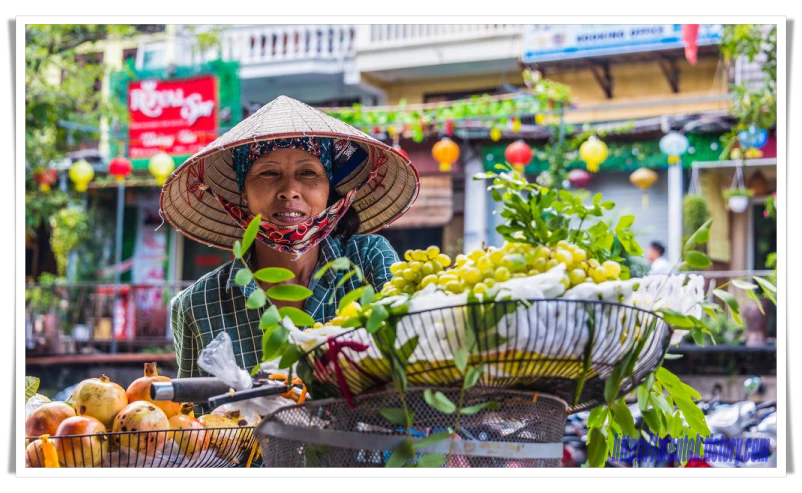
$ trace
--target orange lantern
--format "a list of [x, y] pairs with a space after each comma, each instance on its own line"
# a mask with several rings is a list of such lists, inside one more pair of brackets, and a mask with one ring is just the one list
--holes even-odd
[[643, 191], [642, 205], [643, 209], [648, 208], [648, 199], [647, 190], [658, 181], [658, 177], [657, 173], [650, 169], [646, 168], [639, 168], [630, 175], [630, 182], [635, 186], [639, 188]]
[[449, 172], [454, 162], [456, 162], [460, 154], [459, 146], [450, 139], [445, 136], [432, 147], [432, 155], [439, 164], [441, 172]]

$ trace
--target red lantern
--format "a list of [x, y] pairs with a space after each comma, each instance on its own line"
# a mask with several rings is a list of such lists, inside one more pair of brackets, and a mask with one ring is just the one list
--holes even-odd
[[524, 171], [524, 167], [532, 160], [532, 150], [523, 140], [519, 140], [514, 142], [507, 147], [505, 151], [505, 159], [511, 164], [515, 170], [522, 173]]
[[396, 151], [402, 155], [407, 159], [409, 159], [408, 153], [398, 145], [393, 146], [393, 147]]
[[133, 168], [131, 161], [126, 158], [122, 156], [118, 156], [110, 162], [108, 170], [109, 174], [113, 175], [117, 181], [122, 182], [127, 176], [131, 174]]
[[51, 186], [56, 182], [58, 178], [58, 174], [56, 170], [51, 168], [39, 168], [34, 171], [34, 179], [39, 186], [41, 191], [45, 192], [49, 191]]
[[586, 186], [591, 182], [592, 178], [592, 174], [584, 169], [574, 169], [567, 174], [567, 178], [573, 187], [578, 188], [582, 188]]

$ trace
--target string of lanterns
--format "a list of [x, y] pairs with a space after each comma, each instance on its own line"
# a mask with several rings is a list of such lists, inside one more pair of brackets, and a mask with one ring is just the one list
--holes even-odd
[[[175, 162], [172, 156], [164, 152], [159, 152], [151, 157], [148, 162], [148, 170], [154, 177], [157, 185], [163, 185], [175, 169]], [[92, 165], [83, 158], [74, 162], [69, 169], [68, 175], [77, 192], [85, 192], [95, 175]], [[118, 182], [123, 182], [133, 171], [133, 163], [121, 154], [110, 161], [107, 171]], [[43, 171], [34, 171], [34, 177], [42, 191], [47, 191], [57, 179], [57, 173], [55, 169], [49, 168]]]

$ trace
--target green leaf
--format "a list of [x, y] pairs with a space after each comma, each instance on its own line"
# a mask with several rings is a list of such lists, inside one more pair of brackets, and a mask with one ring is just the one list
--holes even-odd
[[635, 220], [635, 216], [631, 215], [621, 216], [616, 226], [616, 231], [621, 231], [625, 230], [629, 228], [633, 225]]
[[348, 270], [351, 266], [351, 262], [349, 258], [345, 257], [339, 257], [333, 261], [332, 266], [333, 270], [339, 271]]
[[291, 344], [283, 354], [280, 360], [279, 365], [280, 369], [288, 368], [297, 362], [304, 353], [304, 351], [299, 347]]
[[624, 433], [630, 437], [634, 437], [637, 436], [637, 431], [629, 408], [621, 402], [619, 401], [613, 403], [610, 408], [613, 418], [619, 425]]
[[254, 376], [260, 371], [261, 367], [262, 366], [258, 364], [254, 366], [250, 373], [250, 376]]
[[643, 411], [642, 414], [643, 419], [651, 431], [655, 434], [661, 434], [663, 427], [657, 411], [656, 409], [648, 409], [650, 410]]
[[278, 310], [282, 320], [287, 317], [298, 327], [311, 327], [316, 322], [309, 314], [304, 311], [294, 307], [283, 307]]
[[246, 308], [251, 309], [256, 309], [260, 308], [264, 306], [266, 302], [265, 292], [260, 288], [250, 294], [247, 300], [246, 304]]
[[330, 270], [334, 264], [335, 261], [330, 261], [322, 266], [321, 268], [317, 270], [313, 276], [314, 279], [320, 279], [324, 274]]
[[263, 349], [262, 360], [265, 361], [273, 359], [280, 348], [288, 339], [289, 331], [284, 327], [279, 325], [270, 332], [263, 335]]
[[691, 328], [695, 326], [692, 319], [687, 316], [673, 310], [667, 309], [662, 309], [657, 311], [662, 314], [665, 322], [675, 327], [682, 328]]
[[733, 279], [732, 284], [740, 289], [748, 291], [753, 290], [757, 290], [758, 286], [754, 284], [738, 279]]
[[435, 445], [451, 437], [451, 433], [444, 431], [440, 432], [434, 433], [420, 440], [415, 441], [415, 448], [418, 450], [424, 449], [424, 448]]
[[467, 366], [468, 358], [468, 350], [464, 347], [458, 347], [454, 352], [454, 361], [455, 365], [459, 372], [464, 374]]
[[756, 304], [761, 314], [765, 315], [765, 311], [764, 311], [762, 302], [761, 301], [758, 297], [754, 290], [746, 290], [747, 296], [749, 296]]
[[649, 399], [649, 390], [643, 385], [639, 385], [636, 390], [636, 395], [639, 408], [641, 412], [645, 411], [648, 407]]
[[376, 305], [373, 309], [367, 323], [365, 328], [367, 332], [372, 334], [380, 327], [382, 323], [389, 318], [389, 314], [386, 308], [382, 305]]
[[776, 288], [771, 282], [756, 276], [752, 278], [760, 285], [760, 286], [764, 293], [775, 305], [777, 304], [776, 295], [777, 293]]
[[696, 269], [704, 269], [713, 264], [708, 257], [704, 253], [692, 250], [685, 253], [683, 257], [684, 261], [690, 266]]
[[474, 387], [479, 381], [483, 373], [483, 364], [479, 364], [470, 368], [465, 375], [464, 383], [463, 388], [468, 389]]
[[698, 244], [706, 244], [709, 240], [709, 235], [710, 227], [712, 223], [712, 219], [709, 219], [698, 229], [690, 236], [683, 248], [683, 252], [686, 252], [692, 249]]
[[439, 453], [428, 453], [418, 458], [417, 463], [417, 467], [434, 468], [442, 466], [446, 460], [446, 455]]
[[293, 272], [287, 269], [278, 267], [269, 267], [267, 268], [263, 268], [258, 270], [253, 274], [255, 278], [261, 281], [273, 284], [296, 278]]
[[27, 403], [30, 398], [36, 394], [40, 384], [40, 379], [36, 377], [30, 376], [25, 376], [25, 402]]
[[411, 338], [403, 345], [396, 351], [397, 356], [405, 367], [409, 358], [417, 347], [419, 339], [419, 335], [415, 335], [415, 336]]
[[236, 240], [232, 248], [232, 253], [234, 254], [235, 258], [240, 259], [242, 258], [242, 251], [241, 244], [239, 240]]
[[362, 288], [363, 290], [360, 299], [360, 303], [362, 307], [366, 306], [372, 302], [375, 297], [375, 293], [374, 289], [371, 285], [367, 285]]
[[259, 228], [261, 220], [261, 215], [259, 214], [254, 217], [249, 224], [244, 234], [242, 242], [241, 252], [247, 252], [252, 244], [255, 238]]
[[735, 297], [729, 293], [722, 290], [717, 289], [713, 291], [714, 295], [726, 303], [728, 306], [735, 322], [741, 327], [742, 324], [739, 312], [739, 306], [737, 301]]
[[264, 330], [273, 326], [281, 322], [282, 318], [278, 309], [275, 305], [271, 305], [262, 315], [260, 319], [259, 327]]
[[677, 407], [681, 411], [693, 434], [698, 434], [702, 436], [710, 436], [710, 431], [706, 423], [705, 417], [702, 411], [690, 398], [683, 396], [675, 396], [675, 403]]
[[434, 393], [430, 389], [426, 389], [424, 393], [424, 399], [430, 406], [445, 414], [452, 414], [456, 409], [456, 405], [445, 396], [442, 392], [438, 391]]
[[238, 285], [243, 286], [247, 286], [253, 280], [253, 275], [249, 269], [245, 268], [242, 268], [237, 271], [235, 278], [235, 281]]
[[592, 428], [589, 434], [588, 445], [588, 465], [591, 467], [603, 467], [606, 461], [607, 455], [607, 439], [603, 433], [599, 428]]
[[313, 294], [312, 291], [305, 287], [297, 285], [287, 284], [289, 285], [281, 285], [270, 288], [267, 292], [267, 296], [272, 299], [288, 301], [298, 301], [305, 300]]
[[704, 347], [706, 342], [704, 337], [704, 333], [699, 327], [695, 327], [691, 329], [690, 333], [695, 343], [699, 346]]
[[595, 427], [599, 427], [603, 425], [607, 417], [608, 413], [608, 409], [606, 405], [601, 405], [591, 410], [588, 420], [587, 426], [590, 428]]
[[391, 422], [402, 426], [411, 427], [414, 420], [414, 411], [410, 410], [409, 413], [409, 420], [403, 408], [381, 408], [379, 411], [381, 415]]
[[620, 391], [620, 387], [623, 376], [623, 372], [626, 365], [626, 358], [624, 358], [615, 366], [612, 373], [605, 383], [604, 393], [604, 397], [607, 403], [610, 404], [617, 398]]
[[496, 410], [500, 409], [500, 405], [496, 402], [491, 401], [463, 408], [459, 413], [465, 415], [470, 415], [475, 414], [483, 409]]
[[394, 450], [384, 467], [402, 467], [414, 457], [414, 446], [411, 438], [405, 438]]
[[367, 286], [362, 286], [347, 293], [342, 297], [338, 304], [337, 312], [341, 312], [346, 306], [360, 298], [363, 292]]

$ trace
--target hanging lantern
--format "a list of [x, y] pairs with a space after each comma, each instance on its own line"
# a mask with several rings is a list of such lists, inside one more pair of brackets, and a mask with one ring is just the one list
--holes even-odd
[[94, 176], [94, 170], [90, 164], [84, 159], [79, 160], [74, 162], [70, 168], [69, 173], [69, 178], [75, 185], [75, 190], [79, 192], [83, 192], [87, 190], [87, 186]]
[[601, 163], [605, 161], [608, 156], [608, 148], [606, 144], [595, 136], [592, 136], [579, 147], [579, 155], [581, 160], [586, 163], [587, 170], [591, 172], [597, 172]]
[[642, 204], [643, 209], [648, 208], [648, 199], [647, 190], [658, 181], [658, 174], [649, 168], [639, 168], [630, 175], [630, 182], [635, 186], [639, 188], [643, 191]]
[[543, 125], [545, 121], [545, 115], [541, 114], [537, 114], [536, 116], [535, 114], [535, 123], [538, 125]]
[[668, 156], [668, 160], [669, 164], [676, 164], [681, 156], [686, 153], [689, 146], [688, 139], [682, 134], [678, 132], [671, 132], [660, 138], [659, 147], [662, 153]]
[[175, 168], [174, 160], [170, 155], [164, 152], [160, 152], [149, 158], [148, 170], [156, 179], [157, 184], [163, 185]]
[[502, 136], [502, 133], [500, 129], [496, 127], [493, 127], [490, 132], [490, 137], [491, 141], [496, 142], [500, 140]]
[[574, 169], [567, 174], [567, 179], [572, 186], [576, 188], [583, 188], [591, 182], [592, 178], [592, 174], [584, 169]]
[[445, 136], [432, 147], [432, 155], [439, 164], [441, 172], [449, 172], [454, 162], [456, 162], [460, 154], [459, 146], [450, 139]]
[[742, 147], [746, 148], [761, 149], [767, 144], [768, 138], [768, 132], [763, 128], [758, 129], [755, 125], [751, 125], [748, 129], [740, 131], [738, 134], [738, 139]]
[[41, 191], [45, 192], [49, 191], [52, 185], [56, 182], [58, 178], [58, 174], [56, 170], [51, 168], [37, 168], [34, 172], [34, 178], [35, 182], [39, 185]]
[[132, 171], [132, 163], [126, 158], [122, 156], [118, 156], [112, 160], [109, 164], [108, 172], [119, 182], [122, 182]]
[[512, 143], [505, 149], [505, 158], [513, 167], [518, 173], [523, 173], [525, 166], [532, 160], [532, 150], [523, 140], [519, 140]]
[[393, 148], [394, 149], [403, 156], [407, 159], [409, 159], [408, 153], [402, 148], [401, 149], [400, 145], [394, 145]]
[[511, 128], [514, 133], [516, 133], [520, 132], [521, 126], [521, 122], [520, 118], [516, 117], [512, 118], [512, 123]]

